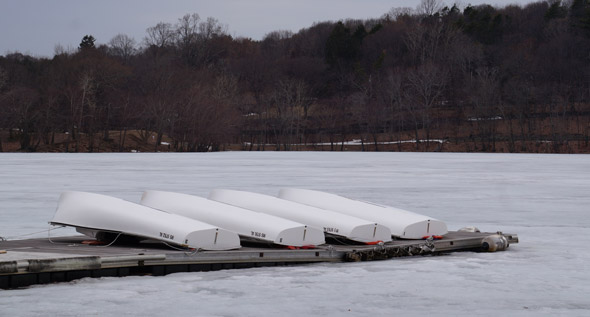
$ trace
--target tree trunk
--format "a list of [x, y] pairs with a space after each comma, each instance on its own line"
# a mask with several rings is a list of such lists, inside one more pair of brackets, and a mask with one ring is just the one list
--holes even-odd
[[375, 133], [371, 134], [373, 135], [374, 144], [375, 148], [375, 151], [378, 152], [379, 150], [378, 145], [378, 141], [377, 134]]
[[87, 135], [87, 136], [89, 140], [89, 145], [88, 152], [92, 153], [93, 151], [94, 153], [94, 132], [91, 130], [90, 130]]
[[509, 119], [509, 140], [509, 152], [512, 153], [515, 151], [515, 147], [514, 134], [512, 120], [513, 119]]
[[154, 150], [156, 153], [158, 150], [158, 148], [162, 140], [163, 134], [161, 130], [159, 131], [158, 131], [155, 143]]
[[415, 149], [418, 150], [419, 148], [419, 140], [418, 125], [416, 121], [415, 122]]
[[119, 144], [119, 152], [123, 152], [124, 150], [124, 145], [126, 136], [127, 128], [123, 128], [123, 129], [124, 130], [120, 131]]
[[330, 145], [331, 143], [330, 151], [334, 151], [334, 138], [331, 134], [330, 137]]

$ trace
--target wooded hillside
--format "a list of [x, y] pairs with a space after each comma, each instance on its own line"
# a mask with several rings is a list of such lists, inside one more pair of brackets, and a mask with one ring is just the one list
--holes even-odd
[[257, 150], [385, 150], [547, 152], [590, 153], [590, 0], [535, 2], [524, 7], [512, 6], [497, 9], [489, 5], [439, 8], [436, 1], [425, 0], [417, 10], [393, 9], [377, 19], [319, 22], [294, 34], [288, 31], [269, 32], [262, 41], [231, 37], [222, 23], [213, 18], [202, 19], [196, 14], [186, 14], [174, 24], [160, 23], [147, 29], [145, 38], [139, 41], [122, 34], [101, 45], [90, 34], [83, 37], [78, 50], [68, 51], [58, 48], [53, 59], [37, 58], [16, 53], [0, 56], [0, 151], [212, 151], [228, 149]]

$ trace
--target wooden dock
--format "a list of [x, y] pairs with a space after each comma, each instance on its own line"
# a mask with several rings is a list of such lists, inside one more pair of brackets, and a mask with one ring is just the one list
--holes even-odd
[[360, 245], [326, 244], [313, 249], [291, 249], [274, 247], [256, 246], [243, 247], [239, 250], [221, 251], [177, 250], [158, 242], [148, 242], [124, 245], [118, 244], [103, 246], [82, 244], [88, 237], [80, 236], [37, 239], [6, 241], [0, 241], [0, 289], [7, 289], [23, 287], [31, 285], [70, 281], [86, 277], [105, 277], [137, 275], [163, 275], [180, 272], [189, 272], [301, 264], [308, 263], [382, 260], [395, 257], [446, 253], [460, 251], [484, 251], [488, 248], [484, 238], [498, 234], [510, 244], [518, 243], [518, 237], [514, 234], [489, 233], [450, 232], [442, 240], [398, 240], [378, 245]]

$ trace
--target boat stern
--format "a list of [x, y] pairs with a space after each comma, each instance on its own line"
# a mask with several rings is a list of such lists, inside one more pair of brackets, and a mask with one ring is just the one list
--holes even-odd
[[307, 226], [300, 226], [292, 228], [286, 229], [278, 233], [274, 242], [276, 244], [288, 246], [300, 247], [307, 246], [315, 246], [325, 244], [325, 239], [324, 232], [318, 229]]
[[387, 227], [376, 223], [370, 224], [356, 226], [350, 233], [346, 238], [350, 240], [356, 241], [364, 243], [371, 243], [380, 241], [384, 242], [388, 242], [392, 240], [391, 234], [391, 230]]

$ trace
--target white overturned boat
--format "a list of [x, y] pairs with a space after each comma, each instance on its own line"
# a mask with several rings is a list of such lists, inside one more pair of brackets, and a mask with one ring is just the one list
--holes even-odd
[[141, 239], [153, 239], [180, 246], [185, 246], [207, 250], [226, 250], [240, 248], [239, 236], [235, 233], [208, 224], [184, 217], [163, 212], [124, 200], [108, 196], [92, 193], [68, 191], [61, 194], [56, 212], [50, 224], [55, 225], [63, 225], [75, 227], [77, 231], [95, 238], [101, 233], [114, 233], [114, 239], [120, 235], [131, 236]]
[[279, 195], [280, 198], [328, 210], [332, 210], [340, 213], [366, 219], [382, 224], [390, 229], [393, 236], [405, 239], [420, 239], [433, 236], [441, 236], [447, 233], [447, 227], [445, 223], [439, 220], [430, 217], [399, 209], [351, 199], [337, 195], [318, 191], [302, 189], [281, 189]]
[[256, 241], [296, 247], [314, 246], [326, 243], [322, 231], [297, 222], [229, 205], [201, 197], [178, 193], [158, 191], [145, 191], [140, 204], [164, 211], [207, 222], [238, 233], [243, 238]]
[[217, 189], [210, 192], [209, 199], [239, 207], [307, 224], [323, 230], [325, 234], [365, 243], [371, 243], [381, 241], [386, 242], [391, 240], [391, 231], [386, 227], [371, 221], [347, 215], [286, 200], [271, 196], [255, 193], [242, 191], [221, 189]]

